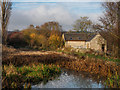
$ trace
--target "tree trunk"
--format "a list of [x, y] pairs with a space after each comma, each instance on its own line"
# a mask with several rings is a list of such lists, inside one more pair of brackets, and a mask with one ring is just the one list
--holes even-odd
[[117, 55], [120, 59], [120, 2], [118, 2], [118, 53]]
[[6, 31], [4, 27], [2, 27], [2, 43], [3, 45], [7, 45], [7, 29]]
[[12, 2], [11, 4], [10, 0], [1, 0], [3, 1], [0, 0], [0, 9], [1, 9], [0, 13], [1, 15], [0, 16], [1, 20], [2, 34], [2, 44], [6, 45], [7, 43], [7, 28], [9, 21], [10, 16], [12, 7]]

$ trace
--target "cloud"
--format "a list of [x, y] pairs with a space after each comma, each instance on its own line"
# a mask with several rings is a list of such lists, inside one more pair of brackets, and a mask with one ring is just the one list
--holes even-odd
[[[99, 8], [100, 7], [99, 3], [94, 3], [94, 5], [91, 5], [91, 3], [85, 3], [81, 2], [83, 3], [15, 3], [13, 7], [12, 14], [10, 19], [9, 30], [21, 29], [25, 29], [26, 28], [31, 24], [37, 25], [41, 25], [45, 23], [46, 22], [52, 21], [56, 21], [60, 23], [59, 24], [63, 26], [63, 29], [66, 30], [72, 29], [72, 25], [74, 24], [75, 20], [79, 19], [81, 15], [82, 16], [86, 16], [91, 17], [89, 18], [95, 22], [98, 22], [98, 17], [102, 14]], [[89, 8], [90, 6], [90, 10]]]
[[68, 11], [61, 7], [60, 6], [53, 8], [43, 5], [42, 5], [37, 8], [30, 10], [13, 10], [12, 15], [10, 19], [10, 22], [9, 29], [13, 29], [11, 28], [15, 29], [19, 28], [21, 29], [26, 27], [31, 24], [38, 25], [44, 24], [45, 22], [52, 21], [56, 21], [60, 23], [61, 25], [68, 26], [72, 24], [74, 20], [74, 17], [76, 16], [72, 16]]

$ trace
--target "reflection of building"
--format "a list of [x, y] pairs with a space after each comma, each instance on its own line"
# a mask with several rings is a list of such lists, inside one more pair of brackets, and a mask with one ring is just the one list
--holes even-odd
[[98, 33], [97, 34], [89, 33], [64, 33], [62, 36], [65, 41], [65, 47], [81, 48], [85, 48], [88, 49], [88, 48], [99, 51], [103, 51], [106, 52], [107, 48], [107, 43], [105, 39]]

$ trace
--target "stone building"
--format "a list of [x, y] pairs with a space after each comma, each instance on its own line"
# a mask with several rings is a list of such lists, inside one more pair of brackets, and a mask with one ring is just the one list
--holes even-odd
[[105, 39], [98, 33], [97, 34], [93, 33], [64, 33], [62, 36], [65, 42], [65, 47], [81, 48], [92, 49], [97, 51], [101, 51], [106, 52], [107, 50], [107, 43]]

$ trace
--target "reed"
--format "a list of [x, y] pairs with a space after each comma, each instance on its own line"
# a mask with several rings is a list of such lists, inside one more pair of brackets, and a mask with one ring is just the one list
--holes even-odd
[[57, 76], [60, 75], [61, 71], [59, 66], [57, 65], [58, 66], [51, 64], [47, 65], [43, 64], [39, 64], [37, 65], [33, 64], [28, 66], [15, 67], [14, 65], [10, 64], [9, 66], [5, 65], [3, 67], [3, 77], [2, 86], [3, 84], [2, 88], [23, 88], [23, 84], [26, 89], [26, 87], [29, 88], [31, 87], [31, 83], [34, 84], [40, 83], [42, 80], [44, 83], [47, 82], [49, 80], [53, 79]]
[[[7, 66], [11, 63], [12, 64], [16, 67], [20, 67], [24, 66], [33, 65], [31, 64], [39, 65], [40, 63], [44, 65], [48, 65], [52, 64], [59, 65], [61, 67], [68, 69], [72, 69], [72, 70], [88, 72], [89, 74], [93, 74], [98, 76], [100, 78], [104, 78], [108, 81], [106, 81], [106, 85], [110, 87], [110, 86], [115, 87], [120, 87], [119, 80], [118, 78], [117, 81], [119, 83], [114, 83], [116, 81], [116, 77], [120, 77], [120, 65], [118, 61], [117, 63], [109, 60], [104, 60], [101, 58], [102, 56], [89, 55], [84, 53], [77, 52], [73, 50], [67, 49], [66, 51], [62, 50], [63, 53], [61, 54], [56, 53], [40, 54], [39, 55], [35, 54], [29, 55], [30, 54], [20, 55], [12, 55], [7, 57], [3, 57], [2, 62], [2, 64]], [[32, 75], [36, 75], [37, 77], [37, 73], [30, 71], [32, 73], [26, 74], [25, 67], [24, 68], [24, 73], [22, 74], [28, 75], [28, 77], [31, 77]], [[43, 71], [42, 75], [44, 76], [45, 74], [47, 78], [49, 73], [45, 72], [43, 72], [49, 70], [47, 69], [43, 69]], [[77, 57], [77, 59], [73, 58], [69, 58], [72, 57], [70, 56]], [[13, 71], [10, 72], [14, 72], [18, 73], [18, 71], [15, 70]], [[116, 71], [117, 73], [118, 76], [116, 76]], [[112, 82], [113, 83], [115, 84], [113, 86]], [[40, 68], [39, 66], [38, 70]], [[29, 79], [30, 78], [26, 79], [29, 80]], [[31, 70], [34, 68], [30, 69]], [[60, 50], [59, 52], [61, 52]], [[27, 70], [29, 70], [28, 68]], [[22, 69], [21, 72], [22, 73]], [[18, 79], [19, 81], [19, 78]]]

